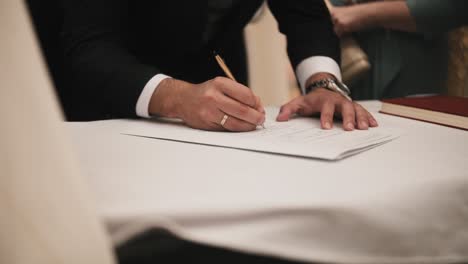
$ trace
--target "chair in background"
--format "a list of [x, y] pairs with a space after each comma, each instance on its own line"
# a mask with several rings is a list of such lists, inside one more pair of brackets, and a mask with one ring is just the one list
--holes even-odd
[[461, 27], [461, 28], [454, 30], [450, 33], [448, 38], [449, 54], [449, 61], [448, 68], [449, 66], [447, 86], [449, 95], [462, 96], [468, 97], [468, 27]]

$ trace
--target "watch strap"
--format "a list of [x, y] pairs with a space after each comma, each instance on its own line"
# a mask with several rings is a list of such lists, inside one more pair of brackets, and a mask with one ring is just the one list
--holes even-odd
[[336, 92], [342, 95], [346, 98], [351, 101], [350, 92], [349, 88], [344, 84], [339, 81], [332, 78], [324, 78], [313, 82], [307, 86], [305, 90], [306, 94], [307, 94], [318, 88], [324, 88], [334, 92]]

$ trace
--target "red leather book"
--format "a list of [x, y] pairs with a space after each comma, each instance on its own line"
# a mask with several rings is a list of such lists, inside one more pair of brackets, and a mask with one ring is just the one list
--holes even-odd
[[386, 99], [382, 100], [382, 107], [380, 111], [382, 113], [414, 119], [461, 129], [468, 130], [468, 98], [448, 96], [429, 96], [425, 97], [412, 97], [404, 98]]

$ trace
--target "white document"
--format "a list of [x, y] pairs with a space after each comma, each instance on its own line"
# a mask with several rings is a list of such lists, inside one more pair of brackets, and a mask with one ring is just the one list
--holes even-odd
[[275, 117], [278, 112], [276, 108], [268, 108], [265, 128], [259, 128], [255, 131], [235, 133], [206, 131], [189, 128], [178, 122], [167, 120], [151, 120], [138, 124], [127, 131], [122, 131], [123, 134], [178, 141], [262, 152], [329, 160], [338, 160], [358, 153], [391, 141], [400, 135], [397, 130], [386, 127], [371, 128], [367, 130], [344, 131], [338, 122], [331, 131], [321, 129], [319, 120], [315, 118], [298, 117], [286, 122], [276, 122]]

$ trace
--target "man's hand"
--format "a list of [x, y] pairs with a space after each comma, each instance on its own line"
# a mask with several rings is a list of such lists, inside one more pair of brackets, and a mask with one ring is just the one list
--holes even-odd
[[[341, 116], [343, 123], [343, 128], [348, 131], [354, 130], [356, 128], [363, 130], [378, 126], [377, 122], [369, 112], [357, 103], [348, 100], [340, 94], [331, 91], [324, 88], [318, 88], [306, 95], [300, 96], [292, 100], [281, 107], [280, 112], [277, 117], [277, 121], [288, 121], [292, 115], [297, 114], [304, 116], [309, 116], [320, 112], [321, 126], [324, 129], [331, 129], [333, 125], [333, 119], [334, 115]], [[315, 80], [324, 76], [323, 74], [319, 74], [308, 81], [310, 83]]]
[[[182, 119], [186, 124], [193, 128], [206, 130], [221, 131], [225, 130], [238, 132], [255, 130], [257, 126], [263, 124], [265, 120], [265, 111], [258, 97], [248, 88], [227, 78], [221, 77], [216, 78], [200, 84], [193, 84], [173, 79], [166, 79], [161, 82], [152, 97], [150, 104], [149, 110], [151, 114]], [[220, 123], [225, 115], [229, 115], [223, 127]]]

